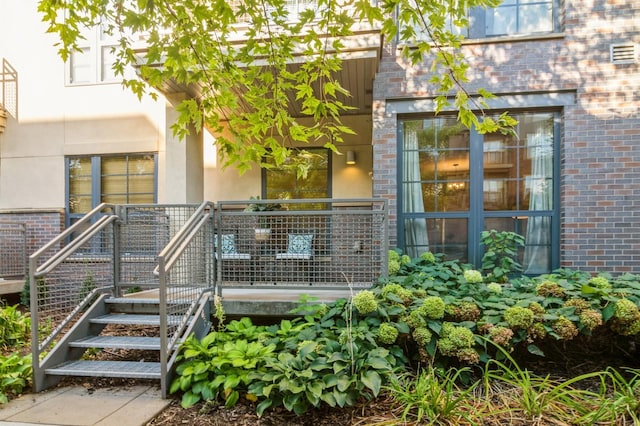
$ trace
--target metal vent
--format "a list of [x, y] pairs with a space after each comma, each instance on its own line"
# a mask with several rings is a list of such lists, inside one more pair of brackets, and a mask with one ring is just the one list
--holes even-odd
[[623, 64], [634, 63], [638, 62], [639, 53], [640, 49], [639, 49], [637, 44], [629, 43], [627, 44], [614, 44], [610, 45], [610, 51], [611, 63], [616, 64]]

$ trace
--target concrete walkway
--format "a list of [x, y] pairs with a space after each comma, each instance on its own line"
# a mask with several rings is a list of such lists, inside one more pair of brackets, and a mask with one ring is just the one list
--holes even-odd
[[135, 426], [144, 425], [162, 411], [171, 401], [161, 399], [161, 391], [157, 386], [139, 385], [140, 386], [88, 389], [81, 386], [60, 387], [37, 394], [26, 394], [8, 403], [0, 406], [0, 426], [27, 426], [36, 425], [59, 426]]

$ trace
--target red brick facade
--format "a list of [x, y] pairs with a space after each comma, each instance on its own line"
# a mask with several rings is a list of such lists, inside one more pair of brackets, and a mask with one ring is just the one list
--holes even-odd
[[64, 228], [64, 210], [19, 210], [10, 212], [0, 212], [0, 221], [7, 221], [23, 223], [26, 225], [26, 246], [27, 256], [32, 254], [61, 233]]
[[[595, 272], [602, 271], [640, 273], [640, 63], [612, 64], [610, 58], [610, 45], [620, 43], [640, 45], [640, 3], [628, 0], [599, 0], [589, 1], [565, 0], [560, 7], [561, 32], [538, 38], [497, 38], [489, 40], [470, 40], [462, 49], [470, 62], [469, 83], [465, 87], [472, 93], [482, 86], [499, 96], [518, 101], [520, 95], [536, 95], [552, 100], [562, 96], [561, 105], [555, 105], [562, 113], [560, 144], [560, 266]], [[429, 86], [429, 61], [422, 67], [413, 67], [397, 56], [396, 46], [386, 46], [374, 86], [373, 142], [374, 160], [374, 196], [389, 198], [391, 247], [397, 242], [397, 116], [390, 104], [405, 101], [429, 100], [434, 97], [433, 88]], [[521, 99], [515, 107], [530, 108], [543, 105], [528, 105]], [[428, 114], [432, 112], [426, 107], [415, 112]]]

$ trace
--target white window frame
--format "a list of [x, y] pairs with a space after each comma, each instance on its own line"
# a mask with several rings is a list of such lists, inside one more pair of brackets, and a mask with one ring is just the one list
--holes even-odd
[[[109, 36], [104, 30], [103, 25], [97, 25], [82, 32], [83, 39], [79, 41], [78, 46], [82, 51], [80, 52], [76, 51], [72, 52], [67, 62], [66, 73], [66, 84], [71, 86], [95, 84], [112, 84], [121, 82], [121, 78], [115, 76], [112, 67], [114, 63], [112, 53], [112, 49], [118, 46], [118, 40], [116, 36]], [[85, 78], [79, 78], [77, 70], [84, 66], [87, 69]]]

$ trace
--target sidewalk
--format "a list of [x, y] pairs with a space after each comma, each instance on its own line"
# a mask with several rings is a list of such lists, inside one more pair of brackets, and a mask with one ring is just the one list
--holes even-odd
[[89, 389], [79, 386], [62, 387], [36, 394], [26, 394], [4, 405], [0, 405], [0, 426], [27, 426], [36, 425], [59, 426], [139, 426], [144, 425], [164, 409], [171, 401], [161, 399], [161, 393], [159, 387], [146, 385], [139, 386]]

